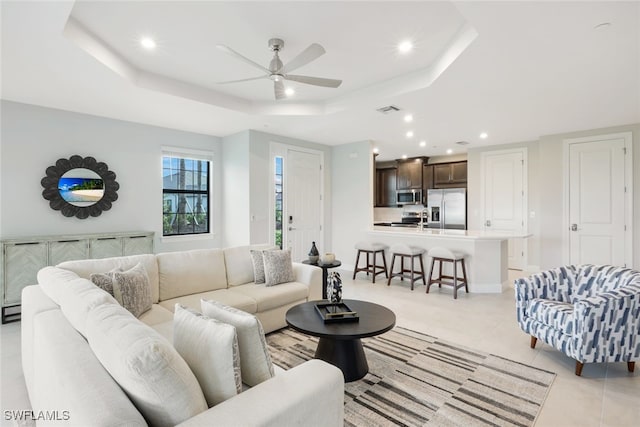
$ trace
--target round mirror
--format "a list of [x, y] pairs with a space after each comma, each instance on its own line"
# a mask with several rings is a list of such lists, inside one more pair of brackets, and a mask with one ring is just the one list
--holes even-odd
[[116, 174], [108, 169], [105, 163], [96, 161], [93, 157], [83, 157], [75, 155], [67, 159], [59, 159], [54, 166], [46, 168], [46, 176], [41, 180], [41, 184], [44, 188], [42, 195], [49, 203], [52, 209], [61, 211], [64, 216], [85, 219], [90, 216], [97, 217], [104, 211], [109, 210], [118, 197], [117, 192], [119, 185], [115, 180]]
[[104, 196], [104, 182], [97, 173], [85, 168], [76, 168], [70, 170], [62, 175], [58, 182], [58, 189], [61, 197], [67, 202], [75, 206], [90, 206], [98, 202]]

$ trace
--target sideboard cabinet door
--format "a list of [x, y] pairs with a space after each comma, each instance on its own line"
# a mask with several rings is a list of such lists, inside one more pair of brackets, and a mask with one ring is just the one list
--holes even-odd
[[102, 238], [95, 238], [90, 240], [90, 258], [95, 259], [114, 257], [122, 256], [123, 251], [122, 246], [122, 238], [118, 237], [104, 237]]
[[149, 254], [153, 253], [153, 236], [143, 235], [139, 236], [135, 236], [127, 237], [123, 238], [123, 243], [124, 245], [123, 252], [125, 256], [145, 254]]
[[47, 260], [47, 242], [26, 243], [8, 244], [4, 246], [4, 281], [3, 279], [4, 293], [3, 306], [20, 303], [22, 289], [27, 286], [37, 284], [36, 276], [38, 271], [48, 265]]
[[65, 261], [87, 259], [89, 255], [89, 250], [87, 240], [71, 240], [49, 241], [49, 265], [57, 265]]

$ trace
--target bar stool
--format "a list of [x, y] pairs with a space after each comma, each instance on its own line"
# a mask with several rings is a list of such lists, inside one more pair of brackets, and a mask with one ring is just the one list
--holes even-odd
[[[356, 274], [361, 271], [365, 271], [367, 274], [372, 273], [373, 277], [371, 282], [375, 283], [376, 276], [383, 273], [387, 277], [387, 267], [385, 254], [385, 250], [389, 247], [381, 243], [364, 242], [360, 242], [355, 245], [355, 247], [358, 251], [353, 275], [353, 279], [355, 280]], [[366, 267], [358, 267], [360, 256], [362, 252], [366, 253]], [[382, 256], [383, 266], [377, 265], [376, 256], [380, 252]], [[370, 261], [370, 255], [374, 258]]]
[[[428, 252], [428, 256], [432, 258], [429, 274], [429, 280], [427, 286], [426, 293], [429, 293], [429, 289], [432, 284], [438, 283], [440, 289], [443, 285], [452, 286], [454, 299], [457, 299], [457, 292], [458, 288], [464, 287], [467, 294], [469, 292], [468, 288], [465, 264], [464, 253], [447, 249], [442, 247], [433, 247]], [[453, 275], [443, 275], [442, 270], [442, 262], [449, 262], [453, 264]], [[435, 262], [439, 262], [438, 277], [434, 279], [432, 278]], [[462, 268], [462, 278], [458, 277], [457, 270], [457, 264], [460, 263]]]
[[[415, 289], [413, 284], [417, 281], [422, 280], [423, 284], [426, 284], [424, 272], [424, 268], [422, 256], [426, 250], [420, 247], [411, 246], [404, 244], [396, 244], [391, 247], [392, 259], [391, 267], [389, 271], [389, 276], [387, 284], [389, 287], [392, 277], [400, 277], [403, 281], [405, 277], [411, 280], [411, 290]], [[401, 257], [400, 262], [401, 262], [400, 271], [396, 273], [393, 272], [394, 263], [397, 256]], [[410, 258], [411, 269], [405, 269], [405, 258]], [[417, 257], [419, 259], [420, 271], [416, 270], [414, 262]]]

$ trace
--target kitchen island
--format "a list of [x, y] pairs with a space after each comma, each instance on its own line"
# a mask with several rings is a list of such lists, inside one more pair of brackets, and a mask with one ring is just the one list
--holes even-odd
[[[421, 247], [427, 250], [436, 246], [459, 251], [467, 254], [465, 259], [470, 293], [500, 293], [509, 286], [508, 279], [508, 238], [527, 238], [530, 234], [494, 231], [472, 230], [429, 229], [379, 226], [374, 226], [366, 233], [368, 239], [391, 246], [400, 243]], [[431, 260], [425, 254], [425, 276], [427, 276]]]

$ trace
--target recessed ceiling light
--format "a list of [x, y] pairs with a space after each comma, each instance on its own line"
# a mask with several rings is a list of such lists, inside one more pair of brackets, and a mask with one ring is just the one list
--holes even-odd
[[289, 97], [293, 96], [295, 94], [295, 90], [293, 88], [289, 87], [285, 89], [285, 95]]
[[408, 156], [405, 154], [403, 156], [402, 154], [402, 159], [407, 159]]
[[413, 48], [413, 44], [410, 40], [406, 40], [401, 42], [398, 44], [398, 50], [399, 52], [404, 54], [410, 52]]
[[155, 49], [156, 45], [156, 43], [152, 38], [148, 37], [144, 37], [140, 39], [140, 43], [145, 49], [150, 50]]
[[406, 137], [408, 138], [412, 138], [414, 136], [414, 132], [413, 131], [409, 131], [406, 133]]
[[404, 116], [404, 121], [408, 123], [413, 121], [413, 116], [410, 114], [408, 114]]
[[453, 150], [451, 149], [447, 149], [446, 152], [448, 154], [452, 154], [453, 152]]
[[425, 147], [426, 145], [426, 141], [422, 140], [422, 142], [421, 140], [419, 144], [420, 146], [421, 147]]
[[377, 147], [373, 148], [373, 153], [379, 154], [377, 153], [379, 153], [379, 149], [380, 148]]
[[482, 139], [486, 139], [488, 136], [489, 135], [485, 132], [483, 132], [478, 136]]

